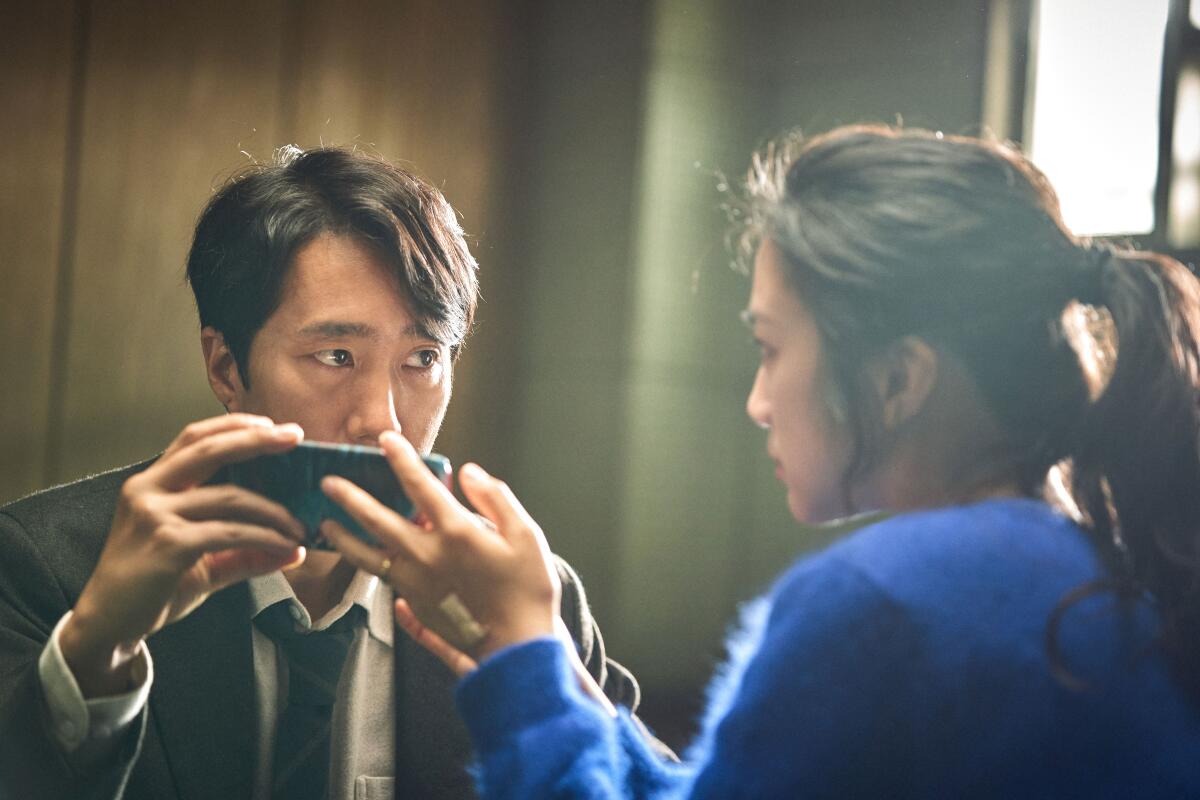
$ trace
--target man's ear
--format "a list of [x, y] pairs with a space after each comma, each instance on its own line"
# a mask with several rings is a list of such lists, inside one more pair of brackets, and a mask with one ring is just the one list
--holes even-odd
[[201, 330], [201, 342], [207, 373], [208, 381], [216, 398], [228, 411], [235, 412], [240, 410], [241, 400], [245, 390], [236, 362], [225, 341], [223, 333], [208, 325]]
[[938, 352], [920, 337], [907, 336], [895, 341], [869, 365], [868, 369], [879, 396], [884, 428], [890, 432], [896, 430], [917, 415], [925, 406], [937, 382], [939, 366]]

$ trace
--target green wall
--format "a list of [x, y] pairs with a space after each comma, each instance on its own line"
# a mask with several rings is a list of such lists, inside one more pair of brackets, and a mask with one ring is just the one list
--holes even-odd
[[831, 535], [803, 529], [792, 522], [764, 451], [764, 437], [743, 414], [756, 357], [736, 316], [745, 303], [749, 283], [730, 269], [721, 185], [738, 184], [753, 150], [771, 136], [798, 125], [815, 131], [852, 120], [895, 121], [973, 133], [981, 115], [985, 7], [980, 3], [913, 2], [756, 2], [659, 0], [645, 7], [617, 4], [602, 11], [557, 10], [542, 22], [538, 73], [542, 83], [530, 169], [541, 176], [529, 201], [529, 283], [523, 346], [523, 416], [515, 443], [512, 481], [559, 550], [582, 571], [613, 654], [636, 669], [651, 698], [693, 694], [720, 656], [720, 640], [739, 603], [759, 592], [800, 552], [827, 543]]

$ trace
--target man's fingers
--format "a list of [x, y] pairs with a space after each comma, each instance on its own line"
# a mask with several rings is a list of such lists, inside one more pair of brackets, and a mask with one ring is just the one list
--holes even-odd
[[464, 510], [444, 484], [434, 476], [407, 439], [391, 430], [381, 434], [379, 441], [388, 461], [408, 496], [418, 511], [426, 517], [435, 527], [444, 528], [453, 523]]
[[422, 554], [421, 530], [352, 482], [338, 476], [329, 475], [322, 479], [321, 488], [326, 495], [345, 510], [357, 523], [376, 537], [388, 551], [400, 550], [412, 555]]
[[204, 482], [222, 466], [251, 458], [258, 455], [282, 452], [292, 449], [303, 439], [303, 430], [297, 425], [289, 423], [270, 427], [255, 425], [226, 430], [199, 439], [181, 448], [169, 458], [162, 458], [143, 474], [153, 479], [159, 486], [170, 491], [180, 491]]
[[226, 549], [243, 549], [256, 548], [272, 550], [278, 553], [291, 552], [296, 549], [297, 543], [272, 528], [250, 523], [224, 520], [213, 520], [187, 523], [180, 526], [179, 531], [171, 534], [184, 559], [194, 559], [205, 553], [211, 553]]
[[205, 437], [224, 431], [253, 426], [262, 427], [269, 427], [275, 424], [269, 417], [243, 413], [229, 413], [193, 422], [186, 426], [164, 451], [164, 458], [188, 445]]
[[418, 591], [431, 596], [443, 596], [446, 590], [435, 583], [428, 571], [407, 558], [403, 551], [394, 552], [390, 555], [382, 550], [367, 544], [352, 534], [336, 521], [327, 519], [321, 523], [321, 533], [349, 562], [357, 568], [380, 577], [395, 588], [407, 591]]
[[235, 520], [270, 527], [300, 542], [304, 541], [306, 532], [304, 526], [280, 504], [243, 488], [230, 485], [196, 487], [189, 491], [171, 495], [169, 501], [171, 510], [178, 515], [191, 521], [216, 520]]
[[211, 591], [216, 591], [244, 580], [295, 566], [303, 562], [307, 551], [302, 547], [297, 547], [288, 552], [257, 549], [227, 550], [206, 554]]
[[321, 535], [343, 555], [355, 567], [371, 574], [379, 575], [388, 556], [383, 551], [364, 542], [352, 534], [336, 521], [327, 519], [321, 523], [320, 529]]
[[440, 660], [460, 678], [477, 669], [477, 662], [464, 652], [452, 646], [441, 637], [425, 626], [413, 612], [407, 601], [401, 598], [395, 601], [395, 617], [398, 624], [413, 640]]

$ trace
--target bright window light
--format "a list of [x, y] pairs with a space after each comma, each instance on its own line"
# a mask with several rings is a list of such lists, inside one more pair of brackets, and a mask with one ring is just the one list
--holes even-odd
[[1148, 234], [1155, 226], [1153, 202], [1158, 157], [1158, 124], [1164, 38], [1169, 0], [1040, 0], [1034, 18], [1030, 121], [1026, 137], [1031, 158], [1047, 175], [1059, 194], [1066, 223], [1078, 235]]
[[[1168, 225], [1168, 240], [1172, 246], [1183, 248], [1200, 248], [1200, 55], [1183, 66], [1179, 76], [1176, 101], [1172, 176], [1173, 180], [1169, 194]], [[1193, 9], [1200, 3], [1195, 1]]]

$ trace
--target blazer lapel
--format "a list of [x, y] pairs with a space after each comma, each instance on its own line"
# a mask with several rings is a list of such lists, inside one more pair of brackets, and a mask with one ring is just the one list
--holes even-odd
[[152, 725], [157, 729], [180, 800], [204, 800], [208, 798], [252, 798], [255, 765], [259, 762], [257, 692], [252, 653], [249, 592], [244, 582], [215, 594], [188, 616], [157, 633], [149, 642], [154, 662], [155, 675], [150, 698]]

